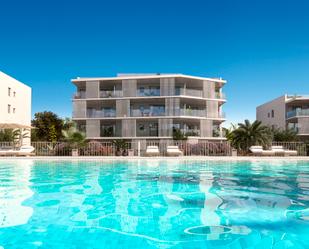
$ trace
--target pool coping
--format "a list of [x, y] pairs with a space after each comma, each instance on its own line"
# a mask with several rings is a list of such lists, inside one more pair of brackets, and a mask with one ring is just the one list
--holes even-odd
[[170, 161], [171, 160], [175, 160], [182, 161], [186, 160], [190, 161], [190, 160], [194, 161], [195, 160], [199, 161], [203, 160], [208, 161], [309, 161], [309, 156], [305, 157], [298, 156], [296, 157], [291, 156], [289, 157], [266, 157], [240, 156], [234, 157], [228, 156], [224, 157], [206, 156], [199, 156], [177, 157], [141, 157], [133, 156], [135, 157], [123, 156], [83, 156], [79, 157], [67, 156], [33, 156], [31, 157], [0, 157], [0, 161], [25, 160], [58, 161], [65, 161], [69, 160], [80, 161], [98, 161], [105, 160], [103, 161], [126, 160], [166, 160]]

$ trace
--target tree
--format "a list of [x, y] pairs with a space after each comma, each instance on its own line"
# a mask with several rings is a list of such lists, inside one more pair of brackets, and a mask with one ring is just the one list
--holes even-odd
[[238, 124], [238, 128], [232, 131], [231, 140], [232, 146], [247, 153], [249, 150], [250, 146], [257, 145], [259, 145], [266, 146], [270, 144], [272, 136], [271, 131], [268, 127], [263, 125], [260, 121], [255, 121], [251, 124], [249, 120], [245, 120], [244, 123], [240, 123]]
[[227, 139], [228, 141], [232, 142], [233, 140], [234, 135], [233, 131], [237, 129], [237, 125], [236, 125], [232, 123], [231, 122], [231, 127], [229, 128], [224, 128], [223, 126], [223, 131], [224, 135]]
[[64, 141], [66, 141], [71, 149], [77, 149], [85, 146], [86, 144], [86, 135], [83, 133], [77, 130], [78, 129], [74, 126], [73, 126], [67, 130], [62, 130], [62, 134], [64, 138]]
[[123, 139], [115, 139], [117, 140], [113, 140], [113, 144], [115, 145], [116, 149], [116, 155], [119, 156], [123, 155], [123, 156], [127, 154], [128, 143]]
[[13, 142], [14, 140], [13, 130], [11, 129], [3, 129], [5, 130], [0, 130], [0, 142]]
[[281, 129], [277, 128], [279, 129], [272, 129], [273, 136], [273, 140], [277, 142], [289, 142], [296, 141], [298, 140], [297, 136], [297, 132], [291, 129], [283, 130], [285, 129]]
[[40, 141], [58, 141], [62, 138], [63, 120], [56, 114], [52, 112], [46, 111], [45, 112], [41, 112], [35, 113], [34, 118], [32, 121], [32, 126], [33, 126], [37, 129], [34, 129], [32, 133], [33, 137], [33, 140]]
[[51, 142], [57, 142], [57, 133], [55, 127], [55, 125], [51, 125], [49, 131], [49, 135], [48, 133]]
[[70, 129], [71, 127], [75, 126], [75, 122], [71, 120], [73, 119], [67, 117], [63, 119], [63, 129], [66, 130]]
[[22, 140], [25, 138], [29, 138], [29, 133], [24, 129], [6, 129], [1, 131], [0, 132], [0, 141], [3, 142], [14, 142], [14, 145], [17, 146], [21, 146]]

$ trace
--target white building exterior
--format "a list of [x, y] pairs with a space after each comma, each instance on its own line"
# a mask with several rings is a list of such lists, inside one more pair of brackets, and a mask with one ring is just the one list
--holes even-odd
[[6, 74], [0, 71], [0, 123], [15, 123], [30, 126], [31, 124], [31, 88]]
[[291, 129], [295, 130], [300, 138], [305, 140], [309, 138], [309, 96], [303, 95], [285, 95], [270, 101], [261, 105], [256, 108], [256, 119], [260, 121], [265, 125], [276, 128], [287, 129]]
[[191, 139], [198, 140], [225, 140], [222, 134], [221, 124], [225, 121], [225, 116], [221, 109], [226, 100], [224, 93], [221, 90], [227, 81], [215, 78], [208, 78], [179, 74], [127, 74], [129, 75], [121, 74], [116, 77], [90, 78], [76, 78], [71, 81], [76, 87], [76, 93], [73, 99], [73, 119], [78, 125], [79, 129], [86, 133], [87, 139], [98, 140], [118, 139], [122, 138], [131, 140], [136, 139], [142, 140], [165, 139], [171, 139], [173, 134], [173, 129], [178, 129]]

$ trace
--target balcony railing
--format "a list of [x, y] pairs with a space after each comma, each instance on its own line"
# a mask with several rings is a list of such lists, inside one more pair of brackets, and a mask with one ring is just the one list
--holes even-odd
[[189, 109], [181, 109], [177, 111], [176, 110], [176, 115], [185, 116], [203, 117], [206, 117], [206, 110]]
[[160, 89], [137, 89], [137, 93], [136, 93], [138, 97], [153, 96], [160, 96]]
[[286, 116], [288, 117], [286, 118], [290, 118], [300, 116], [309, 116], [309, 109], [299, 109], [295, 110], [287, 112]]
[[181, 88], [176, 88], [175, 91], [175, 95], [194, 96], [192, 97], [203, 97], [203, 92], [204, 91], [195, 89]]
[[217, 100], [218, 99], [226, 99], [226, 94], [221, 92], [216, 92], [215, 96]]
[[161, 111], [144, 110], [142, 111], [139, 109], [131, 109], [131, 117], [144, 117], [161, 116], [165, 116], [165, 110]]
[[200, 130], [196, 129], [180, 129], [181, 132], [187, 136], [194, 137], [194, 136], [199, 137], [200, 135]]
[[73, 96], [74, 99], [85, 99], [86, 97], [86, 92], [84, 91], [78, 91], [80, 92], [76, 92]]
[[100, 91], [100, 98], [114, 98], [121, 97], [123, 96], [123, 92], [120, 90], [104, 90]]
[[116, 117], [116, 110], [103, 111], [101, 110], [93, 110], [91, 111], [87, 111], [87, 118], [103, 118], [112, 117]]

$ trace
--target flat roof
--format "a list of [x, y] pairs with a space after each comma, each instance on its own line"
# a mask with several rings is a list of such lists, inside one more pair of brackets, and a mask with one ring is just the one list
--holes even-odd
[[309, 95], [287, 95], [286, 99], [286, 103], [290, 103], [296, 101], [309, 101]]
[[2, 71], [0, 71], [0, 82], [1, 80], [6, 81], [8, 81], [19, 84], [30, 89], [31, 91], [31, 87], [22, 82], [21, 82], [18, 80], [7, 74]]
[[94, 81], [113, 80], [117, 80], [136, 79], [144, 79], [163, 78], [173, 78], [177, 77], [194, 79], [199, 80], [205, 80], [223, 83], [227, 83], [225, 82], [227, 81], [220, 78], [210, 78], [195, 76], [186, 75], [182, 74], [165, 74], [149, 75], [145, 74], [141, 75], [135, 75], [137, 74], [133, 75], [125, 75], [118, 77], [84, 77], [86, 78], [78, 77], [75, 79], [70, 80], [73, 82], [90, 81]]

